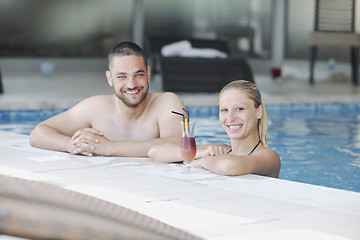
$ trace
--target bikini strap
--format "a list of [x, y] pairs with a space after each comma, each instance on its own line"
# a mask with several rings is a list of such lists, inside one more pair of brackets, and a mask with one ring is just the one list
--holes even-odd
[[259, 141], [251, 151], [248, 155], [248, 157], [251, 153], [255, 152], [254, 151], [258, 146], [261, 142], [260, 138]]
[[[260, 138], [259, 141], [256, 145], [251, 151], [248, 155], [248, 156], [255, 151], [255, 150], [259, 145], [261, 142]], [[232, 153], [232, 149], [231, 149], [227, 152], [228, 155], [231, 151]]]

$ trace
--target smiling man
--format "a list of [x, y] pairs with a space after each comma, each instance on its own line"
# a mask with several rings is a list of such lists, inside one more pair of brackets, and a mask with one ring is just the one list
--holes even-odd
[[147, 64], [144, 52], [138, 45], [130, 42], [124, 42], [115, 46], [108, 55], [108, 68], [106, 75], [108, 83], [114, 90], [114, 95], [100, 95], [87, 98], [68, 110], [38, 124], [30, 134], [30, 142], [32, 146], [51, 150], [62, 151], [89, 156], [97, 155], [110, 156], [120, 156], [147, 157], [148, 150], [154, 145], [167, 142], [180, 143], [181, 139], [180, 118], [170, 111], [181, 111], [184, 105], [180, 98], [172, 93], [149, 93], [150, 68]]

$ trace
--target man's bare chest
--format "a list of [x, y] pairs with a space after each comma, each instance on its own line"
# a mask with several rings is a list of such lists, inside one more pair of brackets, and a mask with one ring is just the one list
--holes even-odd
[[127, 121], [123, 119], [115, 118], [109, 118], [97, 121], [95, 121], [92, 127], [102, 131], [107, 138], [114, 141], [138, 141], [151, 139], [160, 137], [159, 129], [157, 124], [155, 120], [149, 119], [139, 119], [131, 121]]

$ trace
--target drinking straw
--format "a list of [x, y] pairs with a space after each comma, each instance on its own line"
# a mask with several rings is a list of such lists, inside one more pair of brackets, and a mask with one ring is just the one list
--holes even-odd
[[185, 108], [181, 108], [186, 112], [187, 116], [185, 119], [185, 130], [188, 137], [190, 135], [189, 130], [189, 114]]
[[186, 136], [189, 136], [190, 135], [189, 131], [189, 127], [188, 124], [189, 126], [188, 122], [188, 118], [185, 118], [185, 128]]
[[186, 112], [187, 116], [184, 115], [184, 114], [176, 112], [177, 111], [172, 111], [172, 113], [180, 115], [184, 118], [183, 119], [185, 130], [185, 136], [188, 137], [190, 135], [189, 130], [189, 114], [185, 108], [181, 108]]
[[[174, 113], [183, 117], [183, 122], [185, 122], [185, 118], [184, 114], [173, 111], [170, 112], [173, 113]], [[186, 127], [184, 130], [185, 136], [186, 138]]]
[[189, 114], [185, 108], [181, 108], [186, 112], [187, 115], [187, 119], [189, 120], [190, 123], [189, 117]]
[[173, 111], [170, 112], [176, 114], [177, 114], [182, 116], [183, 118], [183, 122], [185, 122], [185, 118], [184, 114]]

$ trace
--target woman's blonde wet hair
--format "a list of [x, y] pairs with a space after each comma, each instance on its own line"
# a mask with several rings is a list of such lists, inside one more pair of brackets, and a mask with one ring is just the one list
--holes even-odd
[[236, 89], [246, 93], [245, 94], [254, 101], [254, 105], [256, 109], [257, 108], [261, 105], [262, 105], [262, 117], [259, 119], [258, 124], [258, 132], [259, 138], [265, 148], [269, 148], [268, 141], [268, 117], [266, 113], [265, 106], [262, 101], [261, 93], [260, 92], [256, 85], [252, 82], [244, 80], [236, 80], [229, 83], [221, 89], [219, 96], [219, 100], [222, 93], [230, 89]]

